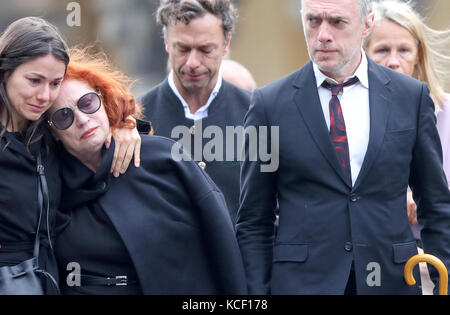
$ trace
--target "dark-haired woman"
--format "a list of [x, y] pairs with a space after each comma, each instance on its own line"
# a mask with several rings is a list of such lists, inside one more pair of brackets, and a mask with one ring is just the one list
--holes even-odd
[[[48, 293], [58, 292], [51, 289], [52, 277], [57, 279], [56, 263], [52, 249], [57, 226], [57, 210], [59, 205], [61, 190], [61, 181], [59, 175], [59, 163], [47, 144], [42, 127], [42, 117], [56, 99], [69, 62], [69, 57], [67, 45], [54, 26], [40, 18], [28, 17], [17, 20], [6, 29], [0, 38], [0, 189], [0, 267], [14, 266], [33, 257], [33, 250], [39, 216], [37, 158], [41, 155], [48, 187], [48, 207], [44, 207], [40, 232], [39, 267], [49, 273], [45, 286]], [[9, 295], [17, 292], [5, 291]]]

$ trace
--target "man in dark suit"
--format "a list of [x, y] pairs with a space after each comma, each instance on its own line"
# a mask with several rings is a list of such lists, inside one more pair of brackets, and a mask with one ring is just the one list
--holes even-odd
[[228, 51], [237, 16], [236, 10], [229, 0], [214, 0], [210, 1], [190, 0], [185, 1], [173, 0], [162, 0], [156, 18], [163, 28], [165, 48], [169, 55], [169, 64], [172, 70], [166, 80], [143, 96], [142, 102], [145, 107], [145, 117], [152, 122], [155, 135], [169, 137], [182, 144], [185, 150], [192, 153], [192, 157], [209, 175], [224, 194], [231, 217], [234, 223], [239, 205], [239, 181], [241, 154], [239, 146], [239, 133], [230, 132], [233, 128], [243, 126], [244, 118], [250, 103], [250, 93], [241, 89], [222, 79], [220, 68], [223, 58]]
[[[373, 15], [368, 12], [368, 0], [302, 0], [302, 17], [305, 36], [312, 61], [299, 70], [255, 92], [245, 122], [245, 127], [279, 126], [279, 169], [275, 172], [261, 172], [264, 163], [251, 161], [248, 151], [242, 167], [240, 208], [238, 214], [237, 235], [245, 265], [250, 294], [418, 294], [419, 286], [408, 287], [403, 279], [404, 263], [418, 251], [408, 223], [405, 194], [409, 183], [418, 204], [425, 251], [438, 257], [449, 267], [450, 257], [450, 195], [442, 166], [442, 156], [439, 138], [435, 125], [434, 107], [426, 85], [376, 64], [367, 58], [361, 48], [363, 38], [368, 35], [373, 24]], [[275, 208], [279, 203], [279, 224], [276, 236], [274, 234]], [[248, 136], [245, 143], [247, 149], [251, 144]], [[267, 142], [275, 141], [268, 133]], [[437, 279], [433, 269], [432, 276]]]

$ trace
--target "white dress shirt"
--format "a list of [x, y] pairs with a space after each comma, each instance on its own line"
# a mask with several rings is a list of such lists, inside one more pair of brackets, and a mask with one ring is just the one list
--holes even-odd
[[190, 119], [197, 121], [206, 118], [208, 115], [208, 109], [211, 104], [219, 92], [223, 81], [221, 72], [219, 69], [218, 79], [216, 84], [206, 104], [204, 105], [193, 114], [190, 109], [188, 104], [181, 95], [178, 90], [175, 84], [173, 69], [168, 76], [168, 81], [169, 85], [182, 104], [185, 112], [185, 118]]
[[[344, 87], [343, 92], [338, 95], [340, 102], [345, 122], [349, 148], [350, 162], [353, 186], [355, 183], [360, 171], [368, 148], [370, 131], [369, 85], [368, 78], [368, 62], [366, 54], [362, 51], [362, 61], [354, 74], [348, 78], [346, 78], [344, 82], [355, 76], [359, 78], [359, 82], [349, 87]], [[331, 99], [331, 91], [321, 86], [325, 79], [331, 83], [337, 84], [336, 81], [328, 77], [321, 72], [315, 63], [313, 67], [316, 79], [318, 91], [324, 115], [329, 130], [330, 128], [330, 120], [329, 103]]]

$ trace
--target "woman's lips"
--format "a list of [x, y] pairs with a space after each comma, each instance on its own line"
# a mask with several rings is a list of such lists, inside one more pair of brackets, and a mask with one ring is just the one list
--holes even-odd
[[48, 107], [46, 106], [41, 106], [37, 105], [29, 104], [30, 107], [33, 112], [37, 113], [41, 113]]
[[90, 129], [84, 133], [83, 134], [80, 139], [83, 140], [84, 140], [94, 135], [95, 133], [98, 128], [99, 127], [95, 127]]

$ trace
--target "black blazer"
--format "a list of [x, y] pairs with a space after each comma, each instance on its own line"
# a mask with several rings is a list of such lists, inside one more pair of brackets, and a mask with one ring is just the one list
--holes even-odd
[[[186, 118], [183, 107], [180, 101], [173, 92], [170, 87], [167, 79], [158, 86], [153, 89], [143, 96], [142, 102], [145, 107], [145, 115], [147, 119], [151, 121], [155, 135], [171, 138], [176, 141], [181, 140], [178, 135], [172, 136], [172, 132], [176, 126], [185, 126], [187, 131], [194, 125], [194, 121]], [[250, 104], [250, 93], [239, 88], [224, 80], [221, 88], [218, 94], [208, 109], [208, 117], [201, 121], [203, 127], [195, 129], [195, 134], [204, 133], [205, 129], [211, 126], [218, 126], [221, 130], [225, 138], [227, 127], [234, 127], [243, 126], [244, 118]], [[232, 161], [226, 158], [228, 146], [225, 141], [222, 149], [223, 155], [221, 160], [208, 161], [202, 157], [194, 160], [197, 162], [204, 162], [206, 166], [206, 171], [223, 193], [232, 219], [234, 223], [239, 205], [239, 195], [240, 191], [239, 182], [241, 160], [240, 157], [241, 149], [238, 145], [238, 140], [236, 136], [234, 139], [234, 151], [232, 155]], [[191, 148], [184, 148], [194, 155], [195, 135], [187, 133], [187, 137], [191, 137]], [[213, 139], [207, 138], [203, 138], [201, 141], [201, 149], [202, 153], [206, 144]], [[219, 137], [219, 135], [215, 135], [211, 137]]]
[[[296, 72], [255, 92], [244, 126], [279, 126], [279, 169], [273, 173], [260, 173], [260, 162], [243, 162], [241, 203], [238, 216], [237, 234], [246, 269], [250, 293], [265, 294], [343, 294], [352, 264], [355, 269], [358, 294], [400, 294], [419, 293], [418, 287], [408, 287], [403, 279], [404, 263], [418, 251], [408, 221], [406, 207], [406, 192], [409, 183], [417, 200], [419, 222], [423, 224], [422, 236], [425, 251], [440, 258], [450, 267], [450, 194], [442, 166], [442, 156], [439, 137], [435, 125], [434, 107], [425, 84], [380, 66], [369, 60], [370, 110], [370, 141], [363, 165], [354, 187], [346, 177], [331, 142], [319, 98], [311, 62]], [[277, 196], [280, 213], [278, 233], [274, 241], [273, 224]], [[380, 269], [380, 286], [373, 282], [375, 274]]]
[[247, 293], [243, 264], [231, 221], [222, 194], [205, 172], [195, 162], [176, 162], [172, 159], [171, 152], [174, 141], [160, 137], [142, 136], [141, 168], [130, 167], [125, 174], [116, 179], [109, 172], [114, 150], [113, 146], [104, 154], [102, 164], [93, 178], [93, 182], [79, 182], [73, 163], [82, 163], [67, 154], [63, 164], [63, 180], [66, 187], [63, 200], [64, 211], [76, 211], [94, 201], [103, 209], [117, 231], [129, 253], [144, 294], [180, 294], [184, 295], [211, 294], [243, 294]]

